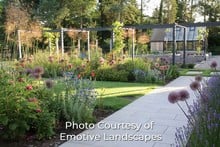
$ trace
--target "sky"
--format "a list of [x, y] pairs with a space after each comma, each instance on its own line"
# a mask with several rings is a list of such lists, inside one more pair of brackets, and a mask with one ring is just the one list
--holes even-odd
[[[160, 1], [161, 0], [142, 0], [143, 6], [143, 10], [145, 15], [152, 16], [152, 14], [155, 8], [159, 7]], [[141, 0], [137, 0], [138, 5], [141, 6]]]

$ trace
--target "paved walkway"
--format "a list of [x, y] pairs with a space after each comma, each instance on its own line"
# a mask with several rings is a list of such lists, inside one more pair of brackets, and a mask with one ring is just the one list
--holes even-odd
[[220, 69], [220, 56], [211, 56], [210, 59], [209, 57], [207, 61], [203, 61], [197, 64], [196, 64], [194, 68], [197, 69], [210, 69], [210, 65], [212, 61], [216, 61], [218, 65], [217, 68], [219, 71]]
[[[194, 80], [194, 77], [182, 76], [173, 81], [167, 85], [163, 87], [159, 88], [144, 96], [138, 99], [132, 103], [108, 117], [106, 118], [96, 125], [95, 129], [86, 130], [77, 136], [78, 140], [67, 141], [59, 147], [170, 147], [170, 144], [175, 143], [175, 136], [176, 128], [187, 124], [187, 120], [176, 104], [170, 104], [167, 99], [169, 92], [185, 88], [189, 91], [190, 95], [189, 103], [192, 103], [192, 100], [195, 99], [194, 93], [190, 89], [188, 85]], [[140, 137], [134, 141], [130, 141], [125, 137], [130, 136]], [[59, 135], [62, 139], [66, 139], [66, 134]], [[180, 103], [186, 111], [185, 103]], [[83, 141], [79, 141], [83, 136], [85, 137]], [[110, 125], [112, 125], [110, 130], [109, 127]], [[114, 127], [118, 124], [117, 128]], [[145, 138], [148, 141], [144, 141]]]

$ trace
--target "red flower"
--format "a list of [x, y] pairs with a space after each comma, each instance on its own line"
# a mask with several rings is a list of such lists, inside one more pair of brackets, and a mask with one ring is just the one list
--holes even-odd
[[93, 70], [91, 73], [91, 77], [95, 77], [95, 72]]
[[42, 111], [39, 107], [38, 109], [34, 110], [38, 113], [42, 112]]
[[80, 73], [79, 75], [78, 73], [77, 78], [80, 79], [81, 77]]
[[33, 90], [33, 89], [32, 85], [28, 85], [27, 87], [26, 85], [26, 90]]

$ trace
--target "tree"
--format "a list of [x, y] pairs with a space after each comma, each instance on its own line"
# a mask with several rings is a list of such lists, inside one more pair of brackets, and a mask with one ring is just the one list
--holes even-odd
[[136, 0], [111, 0], [113, 1], [105, 0], [101, 0], [99, 1], [99, 5], [100, 21], [100, 25], [103, 26], [111, 26], [115, 21], [119, 21], [123, 23], [125, 24], [123, 25], [136, 24], [140, 23], [141, 16], [141, 12], [138, 8]]
[[176, 21], [177, 11], [177, 5], [176, 0], [161, 0], [159, 9], [158, 18], [158, 22], [161, 23], [174, 23]]
[[193, 15], [195, 11], [195, 5], [193, 4], [193, 0], [177, 0], [177, 7], [178, 5], [177, 14], [177, 22], [181, 23], [184, 22], [194, 22], [195, 18], [194, 20], [194, 15]]
[[204, 17], [204, 21], [219, 21], [220, 19], [220, 0], [199, 0], [198, 4], [197, 5], [198, 10], [200, 14]]

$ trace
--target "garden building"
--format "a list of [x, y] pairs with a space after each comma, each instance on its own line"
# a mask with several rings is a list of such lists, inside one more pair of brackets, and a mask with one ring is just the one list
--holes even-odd
[[[173, 47], [173, 28], [154, 28], [153, 31], [151, 38], [150, 47], [152, 52], [168, 52], [172, 51]], [[206, 28], [204, 27], [196, 27], [192, 26], [194, 27], [187, 27], [186, 34], [187, 48], [186, 46], [187, 51], [191, 51], [202, 50], [202, 45], [203, 47], [202, 41], [204, 37], [204, 33], [203, 33]], [[177, 45], [177, 51], [182, 51], [184, 47], [184, 28], [176, 27], [176, 35], [175, 37]]]

